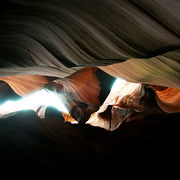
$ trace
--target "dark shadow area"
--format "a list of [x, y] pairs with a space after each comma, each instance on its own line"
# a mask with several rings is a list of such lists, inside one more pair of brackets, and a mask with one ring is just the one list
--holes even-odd
[[164, 170], [174, 168], [178, 162], [179, 150], [179, 135], [180, 113], [166, 115], [162, 114], [145, 115], [140, 119], [135, 115], [134, 121], [125, 122], [116, 130], [112, 132], [85, 124], [86, 125], [75, 125], [63, 122], [57, 118], [51, 118], [41, 119], [36, 115], [34, 111], [29, 110], [10, 114], [0, 119], [0, 141], [1, 177], [10, 177], [35, 178], [33, 177], [48, 178], [65, 179], [93, 177], [104, 178], [117, 177], [118, 173], [124, 175], [128, 172], [135, 172], [141, 171], [155, 175], [156, 171], [160, 173], [159, 166]]

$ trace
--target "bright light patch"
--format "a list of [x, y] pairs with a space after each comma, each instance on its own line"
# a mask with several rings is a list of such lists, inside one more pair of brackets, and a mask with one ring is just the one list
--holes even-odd
[[31, 109], [36, 110], [38, 107], [43, 105], [48, 106], [53, 106], [57, 108], [59, 110], [63, 112], [68, 113], [68, 111], [66, 107], [64, 106], [63, 102], [65, 102], [65, 101], [62, 95], [56, 94], [52, 92], [47, 91], [44, 89], [42, 89], [42, 90], [28, 96], [23, 98], [23, 99], [16, 101], [8, 101], [1, 106], [0, 107], [0, 115], [1, 113], [6, 114], [12, 112], [18, 111], [21, 110]]
[[127, 81], [123, 79], [119, 78], [117, 78], [113, 85], [111, 89], [111, 93], [112, 92], [116, 91], [122, 88], [126, 85]]

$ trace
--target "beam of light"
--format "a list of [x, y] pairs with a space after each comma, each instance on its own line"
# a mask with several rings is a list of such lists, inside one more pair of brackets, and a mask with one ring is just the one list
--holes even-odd
[[30, 95], [20, 100], [16, 101], [8, 101], [2, 105], [0, 107], [0, 115], [21, 110], [31, 109], [35, 110], [40, 106], [52, 106], [63, 112], [68, 113], [68, 111], [63, 102], [65, 102], [65, 100], [63, 96], [58, 94], [58, 95], [52, 92], [47, 91], [44, 89], [41, 90]]
[[111, 104], [111, 105], [115, 104], [117, 98], [121, 98], [126, 95], [129, 94], [133, 93], [139, 86], [140, 88], [140, 83], [136, 83], [128, 82], [125, 80], [121, 78], [117, 78], [114, 83], [111, 89], [111, 91], [105, 101], [104, 104]]
[[111, 93], [112, 92], [116, 91], [122, 88], [126, 85], [127, 81], [121, 78], [117, 78], [114, 83], [111, 89]]
[[117, 95], [118, 96], [123, 96], [129, 94], [130, 94], [136, 90], [134, 89], [136, 89], [142, 85], [139, 83], [137, 83], [129, 82], [121, 78], [117, 78], [112, 87], [111, 90], [110, 94], [112, 94], [112, 93]]

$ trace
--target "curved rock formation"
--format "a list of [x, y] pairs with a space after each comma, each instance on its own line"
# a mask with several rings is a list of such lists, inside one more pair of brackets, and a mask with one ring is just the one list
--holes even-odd
[[[0, 47], [1, 55], [0, 76], [16, 75], [23, 74], [30, 74], [59, 77], [62, 78], [67, 76], [88, 65], [101, 66], [110, 65], [111, 70], [101, 67], [105, 71], [116, 76], [123, 77], [129, 81], [169, 87], [180, 88], [179, 81], [180, 76], [179, 71], [179, 56], [180, 41], [179, 37], [180, 29], [179, 12], [180, 14], [179, 2], [175, 0], [170, 0], [148, 1], [144, 0], [140, 1], [108, 0], [100, 0], [95, 3], [90, 0], [83, 1], [79, 0], [66, 0], [41, 1], [29, 0], [31, 1], [16, 0], [12, 0], [1, 6], [0, 25], [0, 39], [2, 46]], [[114, 65], [110, 64], [121, 63]]]

